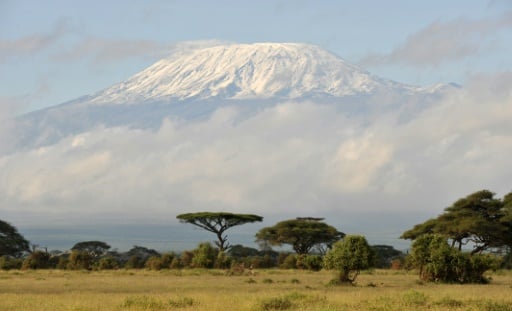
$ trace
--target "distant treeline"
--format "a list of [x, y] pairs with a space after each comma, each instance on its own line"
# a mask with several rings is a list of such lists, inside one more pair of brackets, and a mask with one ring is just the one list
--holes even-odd
[[[316, 271], [322, 269], [323, 254], [299, 254], [287, 252], [278, 252], [271, 250], [263, 251], [241, 245], [234, 245], [226, 252], [221, 252], [211, 244], [207, 242], [200, 243], [197, 248], [179, 253], [173, 252], [160, 253], [155, 250], [140, 246], [135, 246], [127, 252], [108, 251], [109, 245], [100, 241], [79, 242], [70, 250], [65, 252], [36, 250], [21, 257], [4, 256], [0, 257], [0, 269], [55, 269], [78, 270], [143, 269], [157, 270], [168, 269], [208, 268], [227, 269], [238, 271], [265, 268], [304, 269]], [[374, 252], [372, 267], [380, 268], [392, 268], [397, 269], [403, 266], [405, 255], [391, 246], [381, 245], [370, 246]]]

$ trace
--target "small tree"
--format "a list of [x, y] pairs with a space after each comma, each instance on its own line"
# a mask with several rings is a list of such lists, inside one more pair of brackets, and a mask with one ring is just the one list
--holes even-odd
[[298, 218], [280, 222], [273, 226], [261, 229], [256, 235], [257, 242], [264, 247], [267, 244], [278, 246], [285, 244], [289, 244], [297, 254], [307, 254], [316, 246], [325, 245], [329, 248], [335, 242], [343, 238], [345, 234], [339, 231], [335, 228], [321, 221], [323, 218]]
[[371, 265], [373, 257], [372, 251], [365, 238], [366, 237], [355, 235], [348, 235], [341, 241], [335, 243], [330, 251], [328, 251], [324, 258], [324, 266], [326, 269], [337, 270], [339, 271], [339, 276], [337, 281], [341, 283], [354, 283], [361, 270], [368, 269]]
[[263, 221], [263, 217], [257, 215], [247, 214], [237, 214], [221, 212], [201, 212], [197, 213], [178, 214], [177, 218], [183, 223], [189, 223], [216, 234], [218, 239], [215, 243], [219, 249], [219, 251], [226, 251], [230, 247], [224, 232], [231, 227], [248, 223], [259, 222]]
[[25, 252], [29, 252], [30, 248], [29, 242], [19, 233], [15, 227], [8, 223], [0, 219], [0, 256], [9, 256], [18, 257]]

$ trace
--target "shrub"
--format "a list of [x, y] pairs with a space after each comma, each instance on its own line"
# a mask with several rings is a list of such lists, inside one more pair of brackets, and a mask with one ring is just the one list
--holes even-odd
[[219, 252], [217, 257], [215, 261], [215, 268], [224, 269], [230, 268], [232, 260], [225, 252], [221, 251], [222, 252]]
[[46, 252], [40, 251], [34, 251], [24, 260], [21, 269], [25, 270], [28, 269], [41, 269], [48, 268], [49, 263], [50, 259], [50, 254]]
[[151, 256], [146, 260], [145, 265], [146, 268], [152, 270], [160, 270], [163, 268], [162, 259], [160, 256]]
[[62, 269], [64, 270], [68, 268], [69, 260], [69, 255], [62, 255], [58, 257], [58, 261], [56, 265], [57, 270], [58, 269]]
[[323, 259], [321, 256], [317, 255], [306, 255], [303, 259], [303, 264], [304, 268], [310, 270], [314, 271], [318, 271], [322, 269], [323, 265]]
[[297, 255], [293, 254], [290, 254], [286, 256], [284, 260], [280, 266], [283, 269], [295, 269], [297, 266]]
[[218, 250], [209, 243], [205, 242], [206, 243], [200, 243], [197, 248], [193, 251], [192, 266], [195, 268], [213, 268], [218, 255]]
[[169, 269], [171, 266], [172, 262], [176, 257], [177, 256], [173, 253], [165, 253], [161, 255], [161, 261], [162, 269]]
[[421, 236], [413, 243], [410, 257], [410, 261], [419, 271], [420, 279], [427, 281], [456, 282], [463, 283], [487, 283], [488, 281], [483, 275], [485, 271], [498, 267], [498, 260], [493, 256], [489, 254], [475, 254], [465, 253], [449, 246], [445, 237], [435, 234], [427, 234]]
[[100, 258], [99, 262], [98, 260], [97, 268], [100, 270], [107, 270], [118, 269], [119, 267], [119, 263], [114, 257], [110, 256], [105, 256], [107, 257]]
[[191, 251], [185, 251], [181, 254], [180, 259], [180, 266], [185, 268], [186, 267], [191, 267], [194, 256], [194, 253]]
[[92, 256], [87, 252], [83, 251], [72, 251], [69, 257], [69, 261], [67, 267], [68, 269], [73, 270], [87, 270], [91, 269], [92, 264], [93, 260]]
[[179, 257], [175, 256], [172, 260], [169, 267], [172, 269], [178, 269], [182, 268], [181, 263]]
[[124, 266], [125, 269], [140, 269], [144, 267], [146, 262], [143, 258], [136, 255], [133, 255], [129, 257]]
[[9, 256], [0, 256], [0, 269], [4, 270], [19, 269], [22, 267], [23, 261], [22, 259], [16, 258]]

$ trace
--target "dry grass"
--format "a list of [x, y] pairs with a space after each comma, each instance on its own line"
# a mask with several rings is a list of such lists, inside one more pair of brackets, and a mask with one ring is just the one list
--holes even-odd
[[186, 310], [252, 310], [415, 310], [484, 310], [493, 311], [512, 310], [512, 273], [506, 272], [492, 274], [493, 282], [487, 285], [469, 285], [423, 284], [417, 281], [416, 275], [403, 272], [377, 270], [370, 273], [364, 273], [359, 277], [357, 286], [327, 286], [334, 274], [326, 271], [316, 272], [285, 270], [274, 270], [258, 271], [256, 275], [229, 276], [220, 270], [144, 271], [79, 272], [51, 270], [19, 271], [0, 272], [0, 310]]

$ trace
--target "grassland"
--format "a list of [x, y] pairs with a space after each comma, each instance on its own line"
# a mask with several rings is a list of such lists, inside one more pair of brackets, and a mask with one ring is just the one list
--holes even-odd
[[333, 274], [327, 271], [314, 272], [291, 270], [259, 270], [253, 275], [229, 276], [222, 270], [190, 270], [146, 271], [126, 270], [93, 272], [54, 270], [0, 272], [0, 310], [81, 310], [224, 310], [361, 310], [484, 310], [493, 311], [512, 310], [512, 272], [498, 272], [491, 275], [492, 283], [484, 285], [422, 284], [414, 273], [380, 270], [363, 273], [358, 279], [357, 286], [328, 286]]

